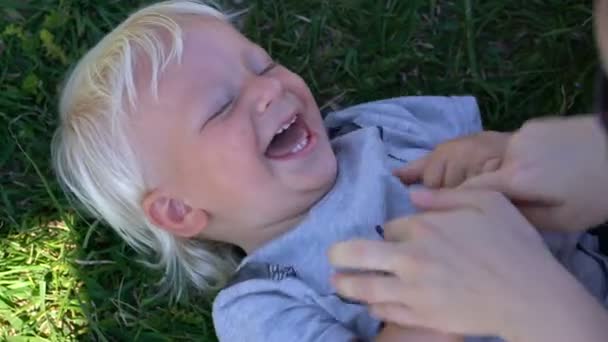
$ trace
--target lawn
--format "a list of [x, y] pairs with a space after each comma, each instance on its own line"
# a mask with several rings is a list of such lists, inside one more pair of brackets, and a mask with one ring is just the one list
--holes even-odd
[[[102, 224], [75, 211], [58, 187], [49, 164], [49, 142], [56, 123], [56, 107], [61, 81], [72, 64], [90, 47], [134, 9], [151, 1], [121, 0], [0, 0], [0, 341], [47, 341], [91, 340], [108, 341], [215, 340], [210, 319], [209, 298], [193, 295], [188, 303], [170, 304], [164, 296], [159, 297], [156, 283], [162, 276], [147, 270], [137, 262], [137, 255]], [[246, 34], [267, 49], [278, 60], [304, 77], [325, 112], [359, 102], [396, 96], [427, 94], [472, 94], [478, 98], [487, 128], [505, 130], [513, 129], [529, 118], [549, 114], [566, 115], [590, 111], [596, 61], [592, 35], [591, 1], [571, 0], [426, 0], [271, 0], [245, 1], [227, 4], [231, 8], [249, 7], [249, 12], [238, 20]]]

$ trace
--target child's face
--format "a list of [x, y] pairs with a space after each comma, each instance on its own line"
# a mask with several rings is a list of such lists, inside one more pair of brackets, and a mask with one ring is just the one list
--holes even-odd
[[[158, 101], [140, 91], [141, 96], [133, 123], [136, 145], [146, 169], [146, 182], [156, 188], [143, 199], [144, 210], [153, 222], [180, 235], [189, 236], [197, 235], [236, 244], [248, 250], [290, 228], [331, 188], [336, 176], [336, 160], [329, 143], [318, 107], [308, 87], [300, 77], [280, 65], [273, 66], [272, 60], [263, 49], [249, 41], [228, 24], [216, 19], [198, 18], [184, 24], [185, 41], [182, 63], [170, 65], [164, 72], [159, 82]], [[138, 78], [138, 89], [147, 89], [150, 76]], [[291, 126], [281, 134], [276, 133], [292, 122]]]

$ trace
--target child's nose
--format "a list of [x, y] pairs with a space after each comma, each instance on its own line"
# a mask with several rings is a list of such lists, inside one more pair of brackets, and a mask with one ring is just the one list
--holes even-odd
[[280, 81], [275, 78], [264, 76], [257, 76], [249, 85], [248, 90], [250, 94], [256, 114], [262, 114], [266, 113], [271, 105], [278, 100], [283, 92], [283, 87]]

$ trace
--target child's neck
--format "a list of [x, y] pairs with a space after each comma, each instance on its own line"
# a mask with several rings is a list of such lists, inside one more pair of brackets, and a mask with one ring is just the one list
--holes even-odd
[[285, 219], [267, 226], [253, 236], [247, 241], [240, 244], [240, 246], [246, 253], [248, 255], [254, 252], [265, 244], [294, 228], [306, 217], [310, 208], [294, 216], [286, 218]]
[[302, 211], [298, 213], [266, 226], [259, 230], [255, 230], [255, 234], [249, 237], [249, 239], [238, 244], [246, 253], [248, 256], [254, 252], [259, 248], [296, 227], [305, 219], [311, 209], [325, 197], [334, 187], [337, 177], [334, 177], [333, 181], [329, 185], [313, 203]]

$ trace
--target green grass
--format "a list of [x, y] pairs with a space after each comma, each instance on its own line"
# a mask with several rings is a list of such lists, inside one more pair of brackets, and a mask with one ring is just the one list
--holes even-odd
[[[214, 340], [208, 301], [202, 297], [177, 305], [170, 305], [165, 298], [156, 298], [159, 275], [146, 270], [136, 262], [135, 253], [118, 240], [108, 228], [75, 212], [59, 189], [49, 165], [49, 143], [56, 121], [56, 106], [60, 82], [70, 65], [131, 10], [149, 1], [118, 0], [0, 0], [0, 341], [97, 340], [103, 341]], [[303, 76], [325, 111], [355, 103], [395, 96], [425, 94], [473, 94], [479, 99], [486, 126], [495, 129], [513, 129], [529, 118], [549, 114], [570, 114], [589, 111], [596, 62], [591, 31], [591, 1], [569, 0], [460, 0], [456, 1], [384, 0], [302, 0], [262, 1], [244, 1], [251, 9], [244, 19], [244, 31], [280, 61]]]

